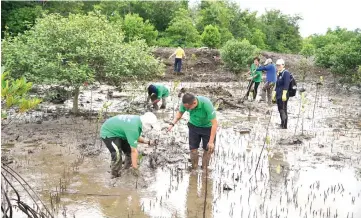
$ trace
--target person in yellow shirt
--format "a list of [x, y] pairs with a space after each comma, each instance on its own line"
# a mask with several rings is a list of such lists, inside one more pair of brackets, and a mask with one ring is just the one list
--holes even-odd
[[180, 47], [178, 47], [174, 53], [169, 57], [169, 59], [173, 57], [174, 55], [175, 57], [174, 68], [174, 72], [177, 73], [181, 73], [182, 60], [183, 58], [186, 59], [186, 56], [184, 50]]

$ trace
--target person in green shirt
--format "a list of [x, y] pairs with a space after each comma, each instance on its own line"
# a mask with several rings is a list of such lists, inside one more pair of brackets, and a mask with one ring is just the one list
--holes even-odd
[[137, 150], [138, 142], [143, 143], [150, 145], [155, 145], [155, 140], [144, 139], [141, 135], [142, 132], [147, 132], [157, 127], [157, 118], [154, 114], [150, 112], [146, 112], [143, 116], [133, 115], [119, 115], [112, 117], [108, 119], [102, 124], [100, 132], [100, 136], [103, 141], [111, 154], [111, 170], [112, 178], [118, 177], [120, 175], [120, 171], [122, 167], [122, 156], [120, 150], [125, 154], [125, 169], [132, 167], [133, 172], [138, 176], [138, 167], [137, 163], [138, 157], [138, 152]]
[[165, 109], [166, 107], [166, 99], [169, 95], [169, 89], [165, 86], [161, 84], [150, 84], [152, 85], [148, 86], [148, 94], [147, 105], [150, 100], [152, 105], [153, 103], [153, 108], [157, 110], [159, 109], [158, 107], [158, 103], [162, 98], [162, 104], [160, 108], [161, 109]]
[[257, 95], [259, 84], [261, 83], [262, 79], [262, 71], [256, 71], [259, 66], [260, 59], [259, 57], [255, 57], [253, 61], [255, 62], [251, 65], [251, 67], [249, 73], [250, 73], [250, 77], [247, 79], [250, 81], [250, 85], [249, 86], [245, 97], [248, 98], [249, 94], [249, 93], [252, 89], [253, 84], [254, 85], [253, 94], [253, 99], [255, 100]]
[[216, 132], [218, 124], [216, 117], [216, 112], [211, 101], [207, 97], [199, 96], [195, 96], [189, 93], [185, 93], [182, 99], [182, 103], [173, 122], [172, 122], [168, 128], [168, 131], [170, 131], [174, 125], [178, 122], [186, 111], [190, 113], [190, 119], [188, 123], [189, 133], [189, 140], [190, 156], [192, 164], [192, 168], [196, 170], [198, 167], [198, 151], [199, 145], [202, 139], [203, 147], [204, 151], [202, 161], [202, 167], [204, 170], [208, 166], [210, 157], [214, 150], [215, 143], [216, 137]]

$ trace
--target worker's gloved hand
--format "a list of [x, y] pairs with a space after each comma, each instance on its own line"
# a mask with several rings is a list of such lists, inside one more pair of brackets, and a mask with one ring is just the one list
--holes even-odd
[[248, 77], [247, 80], [249, 81], [253, 79], [253, 77]]
[[132, 167], [131, 169], [130, 167], [130, 172], [133, 176], [138, 177], [139, 177], [140, 173], [138, 168], [136, 168]]
[[287, 90], [283, 90], [282, 99], [282, 101], [286, 101], [287, 99]]
[[277, 92], [273, 91], [272, 96], [272, 102], [276, 102], [276, 93]]

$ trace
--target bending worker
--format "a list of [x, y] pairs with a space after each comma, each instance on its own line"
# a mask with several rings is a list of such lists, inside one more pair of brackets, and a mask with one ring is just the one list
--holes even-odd
[[149, 101], [150, 100], [153, 105], [154, 109], [158, 110], [158, 103], [162, 98], [162, 104], [160, 108], [161, 109], [165, 109], [166, 107], [166, 99], [169, 95], [169, 89], [165, 86], [161, 84], [152, 84], [147, 88], [148, 92], [147, 105]]
[[155, 140], [144, 139], [141, 135], [142, 132], [147, 132], [151, 130], [155, 127], [157, 123], [157, 119], [155, 115], [150, 112], [146, 112], [143, 116], [133, 115], [118, 115], [110, 118], [105, 121], [102, 126], [100, 132], [100, 136], [104, 142], [106, 146], [110, 152], [111, 156], [111, 170], [112, 178], [120, 176], [120, 172], [122, 167], [122, 155], [120, 149], [125, 155], [125, 164], [124, 168], [127, 169], [131, 166], [132, 171], [138, 176], [138, 166], [137, 162], [138, 158], [138, 152], [137, 150], [138, 142], [143, 143], [150, 145], [155, 145]]
[[202, 161], [202, 167], [204, 170], [208, 166], [211, 154], [213, 153], [215, 145], [217, 125], [216, 112], [211, 101], [207, 97], [199, 96], [195, 97], [194, 95], [189, 93], [185, 93], [182, 99], [182, 103], [178, 112], [174, 120], [167, 130], [170, 131], [174, 125], [178, 122], [187, 110], [190, 114], [190, 119], [188, 124], [189, 132], [189, 140], [190, 156], [193, 170], [198, 170], [198, 150], [201, 140], [202, 142], [204, 151]]

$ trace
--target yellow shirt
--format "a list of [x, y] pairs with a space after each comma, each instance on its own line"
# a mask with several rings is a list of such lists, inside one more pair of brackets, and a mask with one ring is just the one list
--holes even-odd
[[182, 48], [178, 48], [175, 52], [176, 54], [176, 58], [183, 58], [183, 57], [185, 54], [184, 50]]

